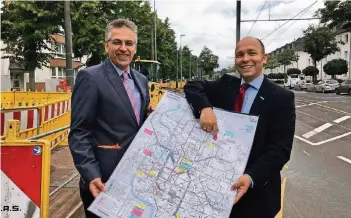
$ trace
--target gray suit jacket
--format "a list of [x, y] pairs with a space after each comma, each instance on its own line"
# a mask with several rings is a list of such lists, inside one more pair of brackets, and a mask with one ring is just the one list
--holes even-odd
[[[100, 177], [104, 183], [107, 181], [123, 155], [135, 136], [146, 117], [146, 110], [150, 100], [149, 97], [148, 82], [145, 76], [136, 71], [131, 69], [131, 75], [141, 94], [141, 110], [140, 117], [141, 123], [138, 125], [128, 96], [120, 77], [114, 68], [110, 60], [106, 60], [104, 63], [83, 69], [77, 76], [71, 99], [71, 121], [70, 132], [68, 138], [69, 142], [69, 146], [75, 165], [81, 176], [81, 183], [85, 188], [94, 179]], [[120, 148], [113, 148], [115, 144], [119, 144]], [[110, 145], [112, 148], [105, 148]]]

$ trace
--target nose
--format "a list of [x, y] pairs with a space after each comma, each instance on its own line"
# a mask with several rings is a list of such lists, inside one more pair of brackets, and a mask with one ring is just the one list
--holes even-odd
[[244, 54], [242, 58], [242, 62], [247, 62], [251, 59], [249, 59], [249, 55], [248, 54]]
[[122, 43], [122, 44], [119, 48], [120, 51], [125, 52], [127, 51], [127, 47], [126, 47], [125, 43]]

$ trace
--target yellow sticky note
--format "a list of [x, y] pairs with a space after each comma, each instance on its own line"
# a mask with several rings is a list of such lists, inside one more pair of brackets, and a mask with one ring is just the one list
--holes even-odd
[[135, 202], [135, 206], [139, 207], [137, 208], [145, 209], [145, 205], [141, 203], [137, 202], [136, 204]]
[[153, 177], [156, 177], [158, 175], [153, 171], [148, 171], [147, 174]]
[[143, 176], [145, 174], [143, 172], [139, 170], [135, 170], [134, 172], [139, 176]]
[[209, 142], [207, 143], [209, 147], [214, 148], [215, 148], [215, 144], [214, 146], [213, 144]]
[[181, 218], [181, 215], [178, 213], [176, 213], [176, 218]]
[[191, 162], [188, 160], [182, 157], [181, 160], [181, 162], [191, 165]]

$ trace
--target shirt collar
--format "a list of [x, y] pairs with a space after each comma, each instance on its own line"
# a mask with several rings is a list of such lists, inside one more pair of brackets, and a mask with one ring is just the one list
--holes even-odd
[[[121, 75], [125, 72], [119, 68], [111, 62], [115, 69], [119, 75], [119, 76], [123, 76]], [[131, 78], [130, 70], [129, 66], [127, 72], [128, 73], [128, 77]]]
[[[264, 74], [261, 74], [261, 75], [253, 80], [249, 83], [250, 85], [251, 86], [258, 90], [259, 90], [259, 89], [262, 84], [264, 78]], [[241, 85], [245, 83], [245, 82], [242, 77], [241, 81]]]

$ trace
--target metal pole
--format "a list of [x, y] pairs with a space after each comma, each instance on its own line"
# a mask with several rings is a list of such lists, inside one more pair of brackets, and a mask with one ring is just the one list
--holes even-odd
[[241, 15], [241, 1], [239, 0], [237, 0], [236, 15], [237, 13], [236, 20], [236, 43], [238, 43], [240, 39], [240, 31]]
[[189, 80], [191, 80], [191, 71], [192, 71], [191, 67], [192, 57], [191, 52], [189, 56], [190, 56], [190, 61], [189, 66], [190, 64], [189, 69]]
[[176, 71], [177, 69], [176, 74], [176, 88], [178, 88], [178, 61], [179, 63], [178, 58], [178, 49], [177, 47], [176, 54], [176, 62], [177, 60], [176, 67]]
[[183, 35], [184, 37], [184, 34], [183, 34], [181, 35], [180, 36], [180, 81], [182, 81], [182, 48], [181, 41]]
[[351, 34], [348, 34], [350, 38], [349, 39], [348, 41], [350, 46], [349, 53], [349, 70], [348, 71], [349, 75], [349, 79], [351, 79]]
[[67, 126], [62, 127], [46, 132], [42, 134], [37, 135], [29, 138], [26, 139], [28, 140], [34, 140], [39, 139], [52, 134], [59, 132], [66, 129], [70, 128], [70, 125], [65, 125]]
[[71, 17], [70, 13], [71, 13], [70, 7], [71, 1], [68, 0], [64, 2], [64, 9], [65, 29], [65, 40], [66, 60], [66, 74], [67, 82], [69, 86], [73, 87], [74, 80], [73, 78], [72, 59], [72, 34], [71, 21]]
[[[156, 13], [155, 0], [154, 1], [154, 16], [155, 14], [154, 19], [154, 37], [155, 41], [154, 39], [155, 46], [154, 44], [155, 54], [155, 59], [157, 62], [157, 48], [156, 39], [157, 33], [156, 35], [157, 21], [157, 17]], [[157, 80], [157, 77], [156, 78]]]

